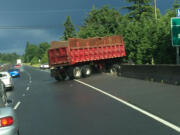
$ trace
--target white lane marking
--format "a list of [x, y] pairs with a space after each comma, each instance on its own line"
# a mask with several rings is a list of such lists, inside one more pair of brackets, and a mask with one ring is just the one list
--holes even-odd
[[27, 87], [26, 91], [27, 89], [27, 92], [30, 88], [31, 87]]
[[14, 107], [14, 110], [16, 110], [19, 106], [21, 103], [20, 101], [18, 102], [17, 103]]
[[75, 81], [91, 88], [101, 93], [114, 99], [120, 102], [133, 109], [139, 112], [140, 112], [145, 115], [152, 118], [153, 119], [161, 123], [174, 130], [178, 132], [180, 132], [180, 127], [165, 120], [157, 116], [142, 109], [138, 107], [123, 100], [108, 93], [103, 91], [104, 90], [102, 90], [90, 85], [78, 80], [74, 79]]

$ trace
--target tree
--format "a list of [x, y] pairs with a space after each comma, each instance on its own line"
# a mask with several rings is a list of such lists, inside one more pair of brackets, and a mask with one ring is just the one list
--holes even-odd
[[34, 56], [31, 61], [31, 65], [36, 64], [37, 64], [39, 59], [37, 58], [39, 57]]
[[43, 55], [42, 60], [41, 58], [41, 63], [48, 63], [48, 53], [46, 51]]
[[36, 56], [38, 59], [39, 55], [39, 53], [38, 50], [40, 48], [36, 45], [31, 44], [28, 42], [27, 41], [25, 52], [25, 62], [31, 62], [34, 57]]
[[49, 43], [45, 42], [41, 42], [43, 43], [40, 43], [39, 48], [39, 58], [42, 59], [44, 54], [47, 53], [48, 48], [50, 47]]
[[0, 53], [0, 63], [7, 63], [5, 62], [9, 63], [13, 63], [12, 64], [16, 63], [16, 61], [19, 57], [20, 59], [20, 55], [19, 55], [15, 53]]
[[120, 22], [121, 22], [121, 16], [119, 12], [114, 9], [111, 9], [107, 6], [105, 6], [100, 9], [95, 9], [95, 7], [93, 7], [91, 11], [84, 21], [84, 25], [82, 26], [80, 26], [80, 30], [78, 34], [78, 36], [82, 38], [93, 37], [101, 37], [116, 34], [116, 32]]
[[68, 38], [71, 38], [76, 36], [76, 32], [73, 24], [71, 20], [70, 16], [67, 16], [67, 18], [64, 24], [65, 30], [63, 34], [63, 38], [64, 40], [68, 40]]
[[153, 13], [153, 8], [151, 4], [152, 2], [152, 0], [126, 0], [127, 2], [132, 3], [134, 3], [130, 6], [127, 6], [123, 8], [129, 10], [129, 14], [128, 14], [130, 18], [132, 18], [136, 20], [139, 20], [142, 14], [143, 15], [147, 17], [152, 17]]

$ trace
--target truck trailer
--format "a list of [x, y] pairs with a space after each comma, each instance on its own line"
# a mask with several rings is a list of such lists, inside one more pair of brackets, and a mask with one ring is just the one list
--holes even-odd
[[105, 71], [109, 70], [112, 73], [117, 73], [117, 72], [120, 68], [120, 64], [122, 60], [122, 57], [126, 56], [124, 42], [122, 37], [118, 35], [114, 36], [102, 37], [89, 38], [85, 39], [77, 38], [69, 38], [68, 41], [53, 41], [51, 42], [51, 46], [48, 50], [48, 58], [51, 71], [51, 76], [58, 80], [58, 81], [63, 80], [67, 77], [71, 79], [78, 79], [82, 77], [87, 77], [91, 75], [93, 71], [97, 70], [100, 71]]

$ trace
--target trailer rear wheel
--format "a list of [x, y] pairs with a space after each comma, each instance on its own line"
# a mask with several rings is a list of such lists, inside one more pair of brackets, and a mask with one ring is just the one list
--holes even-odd
[[83, 77], [87, 77], [91, 75], [92, 71], [91, 67], [88, 65], [84, 65], [82, 68], [82, 73]]
[[73, 68], [73, 76], [76, 80], [77, 79], [81, 78], [82, 74], [82, 71], [80, 67], [77, 66]]
[[116, 64], [113, 64], [110, 69], [110, 73], [113, 75], [118, 75], [119, 69], [120, 69], [120, 65]]

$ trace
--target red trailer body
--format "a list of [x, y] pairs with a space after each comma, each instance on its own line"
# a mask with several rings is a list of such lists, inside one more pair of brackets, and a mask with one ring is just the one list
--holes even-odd
[[51, 76], [56, 78], [54, 79], [59, 80], [64, 80], [67, 76], [70, 78], [79, 78], [82, 76], [81, 75], [85, 77], [90, 76], [92, 70], [96, 69], [100, 70], [109, 69], [113, 72], [117, 72], [118, 69], [120, 69], [119, 63], [121, 59], [119, 58], [126, 56], [124, 42], [121, 36], [108, 36], [110, 37], [94, 38], [83, 39], [77, 38], [71, 38], [67, 41], [55, 41], [51, 42], [51, 47], [48, 51], [49, 64], [51, 68]]
[[69, 39], [70, 40], [66, 42], [56, 41], [51, 42], [51, 47], [48, 51], [49, 57], [49, 64], [50, 66], [61, 65], [72, 65], [78, 63], [84, 62], [101, 60], [114, 58], [126, 56], [124, 44], [123, 40], [121, 36], [110, 36], [112, 37], [97, 38], [81, 39], [77, 39], [73, 38]]

